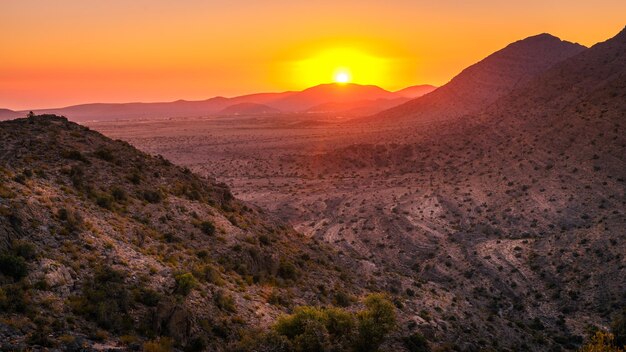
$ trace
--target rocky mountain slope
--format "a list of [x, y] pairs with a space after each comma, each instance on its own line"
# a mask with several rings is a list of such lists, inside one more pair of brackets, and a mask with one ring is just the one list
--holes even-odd
[[583, 51], [585, 47], [580, 45], [561, 40], [549, 34], [539, 34], [511, 44], [487, 57], [479, 62], [465, 69], [448, 83], [431, 93], [365, 119], [366, 121], [403, 120], [410, 119], [420, 121], [429, 121], [450, 119], [470, 113], [477, 112], [523, 84], [536, 75], [546, 70], [556, 63]]
[[[357, 220], [346, 225], [311, 214], [304, 219], [303, 231], [346, 247], [355, 248], [381, 265], [396, 265], [408, 269], [418, 259], [417, 275], [426, 281], [436, 283], [459, 300], [467, 299], [474, 308], [466, 310], [482, 316], [480, 334], [492, 335], [488, 345], [504, 347], [504, 340], [492, 338], [505, 333], [514, 346], [529, 346], [534, 350], [548, 349], [551, 344], [576, 344], [575, 336], [583, 336], [587, 325], [606, 326], [626, 304], [626, 242], [623, 236], [626, 218], [626, 31], [560, 63], [522, 85], [482, 112], [467, 116], [464, 120], [434, 125], [410, 132], [405, 143], [356, 145], [321, 155], [311, 164], [317, 173], [329, 175], [372, 175], [369, 197], [363, 192], [343, 198], [334, 197], [334, 203], [361, 204], [367, 217], [345, 210], [346, 215]], [[329, 193], [337, 195], [347, 182], [337, 182]], [[444, 309], [437, 317], [453, 324], [446, 316], [451, 311]], [[509, 332], [499, 319], [508, 320], [514, 324]], [[380, 233], [387, 234], [382, 248], [378, 247]], [[385, 194], [385, 188], [397, 188], [395, 192]], [[384, 180], [384, 186], [377, 185], [377, 180]]]

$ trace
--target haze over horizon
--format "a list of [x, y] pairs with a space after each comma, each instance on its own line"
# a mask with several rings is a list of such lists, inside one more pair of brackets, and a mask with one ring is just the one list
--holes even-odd
[[234, 96], [252, 93], [298, 90], [335, 80], [377, 85], [385, 89], [394, 90], [417, 84], [442, 85], [464, 68], [509, 43], [533, 35], [546, 32], [566, 40], [590, 46], [609, 37], [623, 27], [622, 14], [626, 12], [626, 3], [612, 0], [574, 4], [564, 1], [533, 1], [516, 4], [504, 4], [490, 0], [461, 5], [448, 1], [433, 3], [398, 0], [384, 3], [345, 1], [340, 3], [325, 1], [313, 5], [275, 0], [261, 4], [242, 0], [219, 4], [188, 0], [184, 6], [163, 1], [108, 2], [104, 4], [88, 4], [74, 0], [64, 0], [53, 3], [37, 0], [30, 0], [1, 5], [0, 28], [5, 35], [0, 40], [4, 53], [0, 59], [0, 107], [17, 110], [56, 107], [93, 102], [199, 100], [217, 96]]

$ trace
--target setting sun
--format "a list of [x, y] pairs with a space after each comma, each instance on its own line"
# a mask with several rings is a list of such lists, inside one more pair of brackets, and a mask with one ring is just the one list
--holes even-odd
[[376, 84], [382, 86], [388, 86], [393, 85], [391, 78], [390, 67], [394, 64], [387, 58], [378, 56], [361, 49], [346, 47], [348, 48], [335, 48], [323, 49], [315, 53], [305, 53], [303, 59], [295, 60], [290, 63], [291, 74], [285, 76], [290, 78], [293, 85], [304, 87], [308, 87], [329, 82], [341, 83]]
[[335, 75], [334, 80], [337, 83], [347, 83], [351, 81], [351, 79], [350, 75], [347, 71], [343, 70], [339, 70]]

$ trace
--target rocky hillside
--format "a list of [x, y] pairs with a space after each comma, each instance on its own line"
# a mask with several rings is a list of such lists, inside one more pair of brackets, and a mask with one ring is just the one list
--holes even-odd
[[[395, 265], [397, 272], [409, 273], [412, 268], [423, 281], [436, 285], [457, 300], [455, 305], [442, 298], [433, 300], [446, 307], [441, 311], [429, 312], [434, 319], [423, 323], [422, 329], [433, 328], [442, 339], [455, 339], [458, 344], [478, 341], [470, 337], [458, 339], [459, 329], [469, 331], [468, 320], [479, 328], [474, 333], [490, 346], [547, 350], [554, 345], [571, 348], [581, 341], [588, 326], [606, 327], [614, 316], [626, 306], [626, 242], [623, 235], [626, 225], [626, 30], [614, 37], [560, 63], [500, 99], [488, 109], [468, 116], [461, 122], [430, 125], [407, 136], [406, 143], [366, 144], [353, 146], [318, 156], [312, 163], [317, 173], [328, 175], [352, 175], [369, 181], [358, 194], [343, 198], [336, 197], [347, 182], [336, 187], [331, 198], [353, 223], [347, 226], [334, 221], [320, 222], [302, 230], [319, 238], [326, 238], [371, 257], [377, 265]], [[359, 213], [342, 207], [342, 203], [360, 205]], [[388, 234], [382, 247], [378, 238], [380, 233]], [[421, 297], [414, 303], [417, 308], [424, 303]]]
[[388, 120], [395, 123], [399, 120], [433, 121], [450, 119], [472, 113], [484, 108], [555, 64], [583, 51], [585, 47], [580, 45], [561, 40], [549, 34], [539, 34], [511, 44], [501, 50], [496, 52], [477, 63], [465, 69], [448, 83], [431, 93], [380, 113], [373, 117], [364, 119], [364, 121], [381, 122]]
[[66, 350], [140, 348], [146, 341], [163, 336], [176, 347], [188, 350], [231, 350], [251, 328], [267, 327], [278, 316], [300, 305], [324, 305], [339, 301], [346, 306], [352, 305], [363, 291], [354, 288], [356, 280], [347, 260], [326, 246], [306, 238], [259, 210], [234, 199], [227, 187], [197, 176], [159, 157], [151, 157], [120, 141], [114, 141], [86, 128], [56, 116], [36, 116], [0, 123], [0, 313], [0, 345], [3, 350], [24, 350], [28, 347], [56, 347]]

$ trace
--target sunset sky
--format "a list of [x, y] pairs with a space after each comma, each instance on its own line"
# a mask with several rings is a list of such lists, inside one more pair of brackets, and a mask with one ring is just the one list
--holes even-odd
[[63, 106], [87, 102], [164, 101], [180, 99], [197, 100], [219, 95], [230, 96], [256, 92], [293, 90], [348, 77], [355, 83], [375, 84], [391, 91], [422, 82], [441, 86], [465, 67], [513, 41], [544, 32], [589, 46], [613, 36], [625, 26], [626, 0], [528, 0], [515, 3], [492, 0], [454, 1], [413, 0], [359, 1], [229, 0], [107, 0], [2, 0], [0, 6], [0, 108], [25, 109]]

